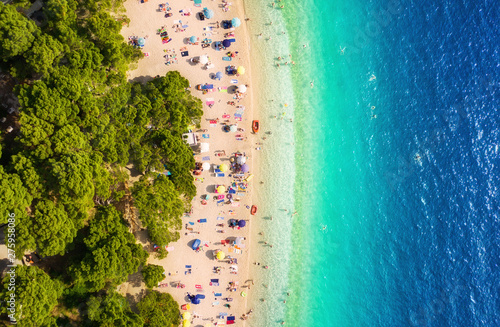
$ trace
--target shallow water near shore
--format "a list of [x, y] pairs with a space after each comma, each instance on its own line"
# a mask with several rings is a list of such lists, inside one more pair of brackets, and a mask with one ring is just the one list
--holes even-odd
[[[259, 250], [262, 263], [271, 265], [268, 270], [257, 270], [268, 287], [257, 287], [253, 299], [256, 315], [250, 326], [274, 326], [285, 320], [287, 326], [494, 326], [500, 325], [498, 307], [500, 273], [498, 268], [500, 219], [498, 205], [499, 165], [498, 60], [498, 14], [493, 1], [474, 3], [449, 1], [402, 5], [385, 1], [317, 2], [284, 0], [285, 9], [272, 8], [268, 2], [246, 3], [247, 16], [251, 18], [252, 55], [258, 56], [263, 81], [258, 93], [263, 131], [273, 130], [272, 136], [264, 141], [261, 174], [265, 183], [259, 196], [263, 216], [273, 215], [273, 220], [262, 220], [266, 241], [273, 244], [273, 249], [263, 247]], [[297, 65], [291, 67], [276, 59], [290, 55]]]

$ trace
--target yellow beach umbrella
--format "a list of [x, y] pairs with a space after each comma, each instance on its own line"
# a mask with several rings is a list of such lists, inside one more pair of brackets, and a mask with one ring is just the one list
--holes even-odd
[[222, 251], [218, 251], [216, 255], [217, 259], [219, 260], [223, 260], [225, 257], [225, 253]]
[[239, 66], [237, 69], [237, 73], [240, 75], [243, 75], [245, 72], [245, 68], [243, 66]]
[[219, 170], [222, 172], [226, 172], [228, 170], [228, 166], [226, 164], [222, 164], [219, 166]]
[[225, 193], [226, 189], [225, 186], [221, 185], [217, 187], [217, 192], [220, 193]]
[[191, 322], [188, 320], [184, 320], [183, 323], [183, 327], [190, 327], [191, 326]]
[[243, 297], [246, 297], [248, 295], [246, 293], [242, 291], [240, 295]]
[[182, 318], [186, 320], [189, 320], [191, 317], [191, 313], [189, 312], [185, 312], [182, 314]]

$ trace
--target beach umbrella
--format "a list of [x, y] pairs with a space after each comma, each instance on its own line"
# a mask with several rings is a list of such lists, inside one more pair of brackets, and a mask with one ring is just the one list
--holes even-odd
[[191, 43], [195, 43], [197, 41], [197, 37], [195, 36], [191, 36], [190, 39], [189, 39]]
[[186, 320], [189, 320], [191, 317], [191, 313], [189, 312], [185, 312], [182, 314], [182, 318]]
[[210, 170], [211, 166], [212, 165], [208, 162], [204, 162], [202, 165], [203, 170]]
[[145, 39], [141, 37], [142, 38], [139, 38], [137, 42], [139, 46], [144, 46], [145, 44]]
[[241, 24], [241, 22], [239, 18], [233, 18], [231, 22], [233, 27], [239, 27]]
[[238, 157], [237, 156], [236, 162], [241, 165], [242, 163], [243, 165], [246, 161], [246, 157], [242, 156]]
[[221, 185], [217, 187], [217, 192], [220, 193], [225, 193], [226, 189], [225, 186]]
[[216, 255], [216, 258], [219, 260], [223, 260], [225, 257], [225, 253], [222, 251], [218, 251]]
[[210, 152], [209, 151], [209, 143], [200, 143], [200, 153]]
[[202, 65], [207, 64], [209, 60], [208, 61], [208, 56], [206, 55], [202, 55], [201, 57], [200, 55], [199, 61]]
[[246, 85], [241, 85], [238, 87], [238, 91], [241, 93], [245, 93], [247, 90], [247, 89]]
[[239, 220], [238, 225], [240, 227], [245, 227], [246, 225], [246, 221], [244, 220]]
[[247, 173], [249, 171], [249, 167], [248, 164], [244, 163], [246, 164], [244, 164], [241, 166], [241, 170], [243, 173]]
[[243, 297], [246, 297], [248, 295], [243, 291], [239, 294]]
[[237, 125], [231, 125], [230, 128], [230, 132], [236, 132], [237, 130]]
[[197, 239], [195, 239], [192, 245], [192, 249], [195, 250], [200, 246], [201, 242], [201, 240]]
[[239, 66], [237, 69], [237, 74], [242, 75], [245, 73], [245, 68], [243, 66]]
[[230, 39], [226, 39], [222, 41], [222, 45], [227, 48], [228, 47], [232, 46], [231, 45], [231, 41], [228, 40]]
[[190, 321], [186, 319], [186, 320], [183, 321], [183, 327], [189, 327], [191, 326], [191, 322]]
[[207, 9], [209, 8], [204, 8], [204, 14], [207, 19], [209, 19], [213, 18], [214, 14], [213, 10]]
[[222, 164], [219, 166], [219, 170], [222, 172], [226, 172], [228, 170], [228, 166], [226, 164]]
[[236, 238], [234, 242], [235, 245], [241, 245], [243, 240], [243, 237], [236, 237]]
[[216, 78], [219, 80], [223, 77], [223, 73], [221, 72], [217, 72], [216, 74]]

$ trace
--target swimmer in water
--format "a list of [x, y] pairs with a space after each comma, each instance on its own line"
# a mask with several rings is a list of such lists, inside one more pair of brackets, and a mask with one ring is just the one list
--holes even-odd
[[340, 46], [340, 54], [343, 55], [344, 55], [345, 47], [343, 49], [342, 46]]
[[324, 230], [326, 230], [327, 226], [328, 225], [323, 225], [321, 229]]
[[370, 81], [376, 80], [376, 76], [373, 74], [372, 74], [369, 80]]
[[377, 117], [377, 115], [373, 115], [372, 114], [371, 119], [376, 119]]
[[310, 82], [310, 85], [312, 89], [314, 86], [314, 80]]

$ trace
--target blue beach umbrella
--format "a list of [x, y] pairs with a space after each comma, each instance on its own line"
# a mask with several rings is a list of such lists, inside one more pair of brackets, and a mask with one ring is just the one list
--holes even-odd
[[240, 226], [241, 228], [246, 226], [246, 221], [244, 220], [239, 220], [238, 224], [239, 228]]
[[241, 24], [241, 22], [239, 18], [233, 18], [231, 22], [232, 22], [232, 26], [235, 27], [239, 27]]
[[244, 163], [246, 164], [244, 164], [241, 166], [241, 170], [243, 173], [247, 173], [249, 171], [249, 167], [248, 164]]
[[223, 46], [227, 48], [228, 47], [230, 47], [231, 43], [232, 42], [227, 39], [224, 39], [222, 42]]
[[193, 43], [195, 43], [197, 41], [197, 37], [195, 36], [191, 36], [190, 38], [190, 42]]
[[223, 78], [223, 73], [221, 72], [217, 72], [216, 74], [216, 78], [219, 80], [221, 80], [222, 76]]
[[214, 14], [215, 13], [211, 10], [207, 8], [204, 8], [204, 14], [207, 19], [213, 18]]
[[138, 39], [138, 45], [140, 46], [144, 46], [145, 44], [145, 39], [141, 37], [141, 38]]

